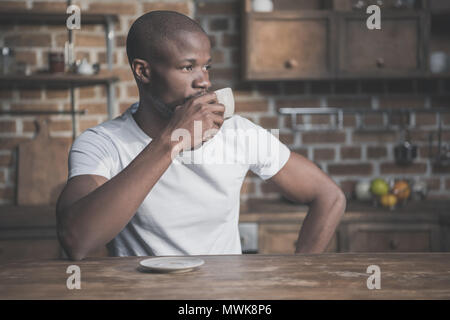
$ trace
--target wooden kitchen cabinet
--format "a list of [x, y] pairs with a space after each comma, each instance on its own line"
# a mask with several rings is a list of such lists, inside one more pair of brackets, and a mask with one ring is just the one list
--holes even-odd
[[[348, 203], [346, 212], [342, 218], [325, 252], [437, 252], [450, 251], [450, 217], [448, 210], [450, 202], [446, 201], [425, 201], [418, 203], [411, 203], [406, 206], [393, 211], [381, 208], [377, 208], [365, 203]], [[240, 223], [254, 223], [258, 225], [258, 253], [269, 254], [292, 254], [295, 250], [299, 232], [308, 210], [307, 206], [291, 204], [281, 201], [262, 200], [249, 203], [246, 211], [240, 214]]]
[[338, 74], [343, 76], [348, 75], [360, 75], [376, 77], [382, 77], [392, 75], [418, 75], [426, 71], [427, 55], [426, 43], [429, 26], [429, 15], [423, 11], [389, 12], [382, 11], [381, 20], [381, 30], [369, 30], [366, 26], [367, 14], [358, 12], [339, 13], [339, 51]]
[[439, 228], [437, 224], [410, 223], [400, 225], [393, 223], [353, 223], [348, 226], [343, 234], [341, 246], [343, 252], [426, 252], [441, 251]]
[[[294, 254], [301, 225], [301, 223], [278, 223], [276, 224], [261, 224], [259, 230], [259, 248], [258, 253], [265, 254]], [[334, 235], [325, 252], [337, 252], [337, 235]]]
[[[426, 201], [419, 203], [412, 203], [394, 212], [378, 208], [374, 208], [367, 204], [359, 205], [348, 203], [346, 212], [342, 218], [333, 237], [325, 252], [427, 252], [450, 251], [450, 201]], [[0, 211], [0, 263], [21, 259], [64, 259], [56, 234], [56, 223], [54, 207], [35, 207], [3, 206]], [[257, 237], [257, 246], [252, 253], [269, 254], [294, 254], [299, 232], [308, 210], [308, 206], [293, 205], [281, 201], [265, 200], [259, 200], [254, 203], [249, 203], [246, 209], [242, 209], [239, 220], [240, 224], [245, 223], [254, 225], [256, 232], [246, 234]], [[104, 257], [108, 255], [105, 247], [89, 254], [89, 257]]]
[[58, 259], [61, 255], [59, 243], [56, 238], [51, 238], [47, 239], [40, 237], [35, 237], [30, 239], [22, 238], [24, 239], [17, 238], [0, 239], [0, 264], [8, 261], [24, 259]]
[[243, 80], [299, 80], [364, 78], [384, 78], [404, 76], [424, 76], [428, 74], [428, 43], [431, 19], [429, 10], [383, 9], [381, 15], [381, 30], [369, 30], [366, 23], [370, 15], [363, 11], [307, 10], [275, 10], [271, 12], [252, 12], [251, 1], [245, 0], [242, 18], [243, 32], [242, 42]]
[[440, 223], [441, 227], [441, 230], [440, 234], [441, 238], [440, 240], [442, 244], [442, 251], [450, 251], [450, 218], [448, 215], [441, 217]]
[[[425, 221], [409, 222], [400, 222], [395, 221], [395, 217], [383, 216], [381, 220], [377, 219], [369, 221], [363, 217], [349, 217], [349, 220], [343, 220], [336, 231], [325, 252], [429, 252], [446, 251], [445, 243], [441, 241], [443, 228], [436, 222]], [[300, 222], [285, 221], [287, 222], [263, 222], [259, 223], [258, 243], [259, 243], [258, 253], [269, 254], [285, 254], [294, 253], [301, 224]]]
[[243, 77], [247, 80], [318, 78], [331, 77], [334, 73], [335, 65], [332, 53], [336, 38], [334, 24], [334, 16], [330, 11], [320, 10], [294, 11], [254, 12], [247, 6], [244, 13], [244, 18], [243, 57], [244, 64]]
[[[5, 262], [17, 260], [40, 259], [67, 259], [62, 250], [57, 237], [55, 207], [51, 206], [8, 206], [0, 206], [0, 264]], [[108, 255], [106, 247], [102, 247], [88, 254], [89, 257], [105, 257]]]

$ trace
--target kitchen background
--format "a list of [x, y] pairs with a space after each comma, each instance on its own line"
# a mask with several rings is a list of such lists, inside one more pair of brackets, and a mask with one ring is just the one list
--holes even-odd
[[[450, 71], [448, 62], [450, 56], [449, 25], [450, 3], [446, 1], [372, 1], [332, 0], [300, 1], [274, 0], [272, 13], [255, 13], [251, 1], [228, 0], [176, 1], [71, 1], [81, 8], [81, 29], [69, 32], [65, 25], [67, 1], [13, 1], [0, 1], [0, 48], [11, 48], [9, 53], [3, 49], [3, 62], [8, 56], [11, 63], [0, 79], [0, 204], [10, 212], [22, 213], [20, 206], [53, 204], [65, 181], [67, 153], [74, 136], [124, 111], [138, 99], [138, 92], [128, 64], [125, 47], [127, 33], [133, 21], [145, 12], [162, 9], [179, 11], [196, 19], [209, 35], [212, 43], [213, 67], [210, 74], [214, 88], [229, 86], [234, 89], [237, 113], [268, 129], [280, 129], [280, 140], [296, 151], [313, 161], [343, 189], [349, 200], [354, 200], [356, 183], [382, 178], [388, 181], [399, 180], [416, 181], [428, 200], [449, 200], [450, 196]], [[99, 64], [100, 72], [83, 80], [48, 73], [50, 67], [57, 71], [58, 62], [49, 66], [49, 53], [62, 54], [69, 38], [73, 41], [74, 60]], [[242, 206], [263, 199], [279, 199], [280, 195], [275, 186], [265, 182], [250, 172], [246, 178], [241, 193]], [[401, 165], [396, 162], [395, 149], [405, 138], [417, 147], [417, 155], [409, 165]], [[372, 3], [378, 3], [382, 9], [381, 27], [385, 32], [367, 29], [365, 8]], [[314, 108], [309, 113], [296, 115], [283, 114], [282, 108]], [[109, 20], [115, 36], [112, 47], [104, 37]], [[33, 172], [32, 167], [38, 159], [49, 170], [39, 173]], [[40, 145], [32, 147], [28, 143], [41, 132]], [[64, 16], [62, 20], [41, 16], [45, 13], [57, 13]], [[328, 110], [324, 108], [337, 108], [330, 114], [315, 114], [315, 110]], [[40, 75], [39, 83], [26, 80], [27, 75]], [[408, 122], [410, 135], [405, 137], [403, 127]], [[292, 117], [302, 126], [294, 131]], [[270, 1], [263, 0], [258, 2], [263, 9]], [[49, 137], [44, 135], [48, 125]]]

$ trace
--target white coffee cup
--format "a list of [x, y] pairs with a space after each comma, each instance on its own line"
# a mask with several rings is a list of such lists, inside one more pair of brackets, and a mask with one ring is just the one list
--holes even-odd
[[219, 103], [223, 104], [225, 106], [224, 119], [228, 119], [229, 118], [234, 114], [235, 106], [234, 97], [231, 88], [224, 88], [215, 91], [217, 98]]

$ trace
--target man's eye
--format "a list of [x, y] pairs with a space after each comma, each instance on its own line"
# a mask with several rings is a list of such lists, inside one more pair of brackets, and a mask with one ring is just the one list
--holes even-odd
[[182, 70], [187, 71], [192, 71], [193, 67], [194, 66], [190, 65], [188, 66], [184, 66], [183, 65]]
[[204, 66], [205, 70], [210, 70], [212, 67], [212, 65], [208, 65]]

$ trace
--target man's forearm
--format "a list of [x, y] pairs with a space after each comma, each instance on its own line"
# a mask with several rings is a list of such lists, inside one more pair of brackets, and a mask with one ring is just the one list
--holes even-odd
[[337, 192], [336, 196], [330, 197], [329, 194], [312, 202], [302, 226], [297, 243], [296, 249], [295, 253], [320, 253], [324, 252], [333, 235], [340, 220], [345, 211], [346, 203], [345, 197], [341, 192]]
[[171, 156], [173, 150], [170, 144], [154, 140], [119, 174], [76, 202], [59, 214], [60, 222], [58, 230], [67, 253], [74, 259], [78, 260], [83, 258], [91, 250], [106, 244], [120, 232], [134, 215], [137, 209], [153, 187], [172, 162]]

